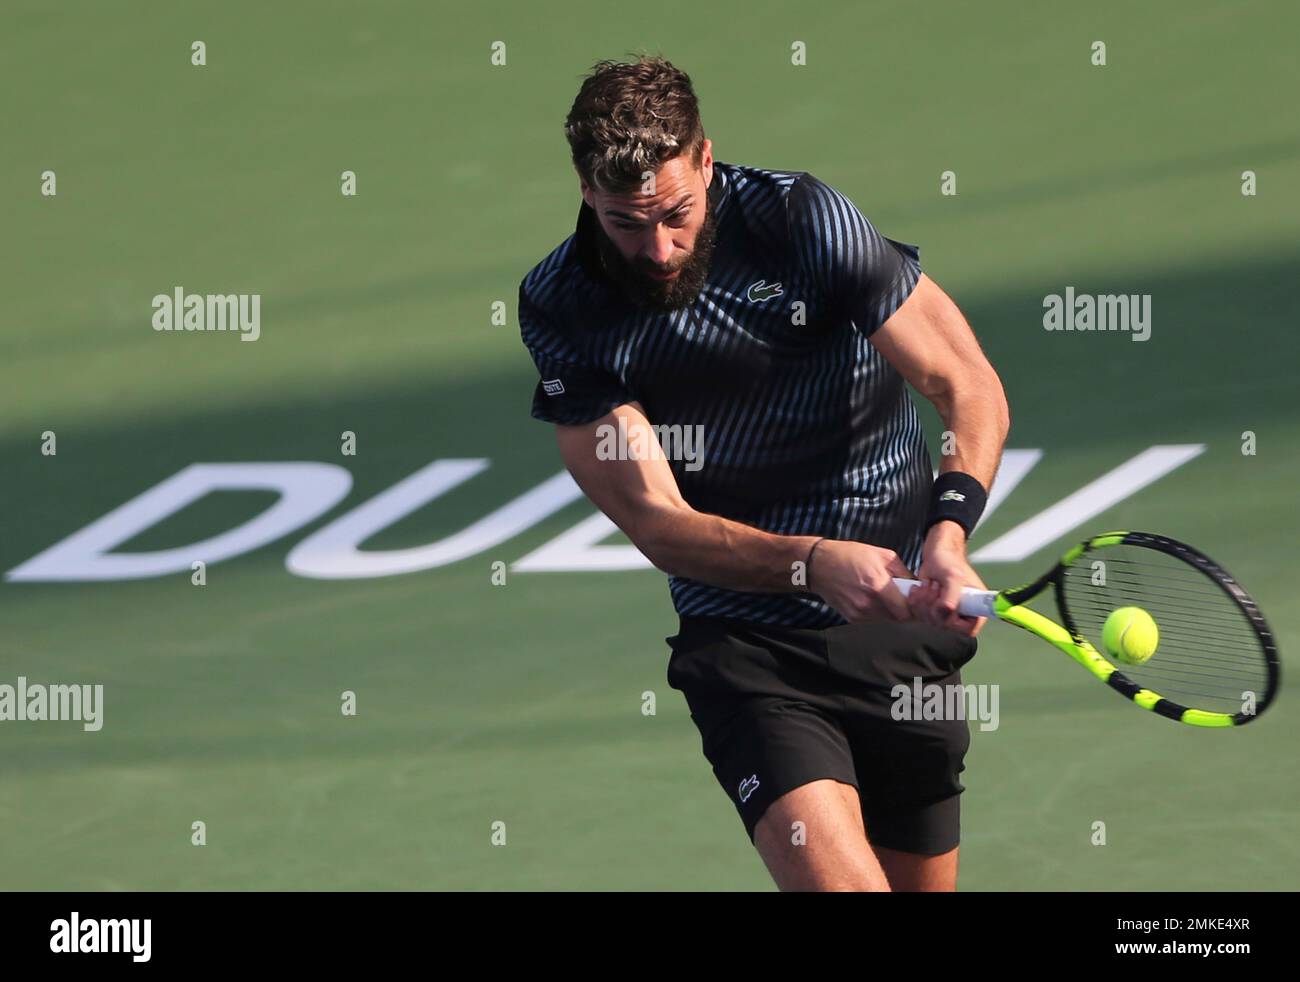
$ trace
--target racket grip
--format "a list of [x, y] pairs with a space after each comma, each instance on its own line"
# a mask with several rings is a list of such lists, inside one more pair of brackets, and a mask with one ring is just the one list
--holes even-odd
[[[996, 591], [981, 590], [965, 586], [958, 607], [959, 612], [962, 616], [991, 618], [996, 616], [995, 607]], [[920, 585], [921, 581], [907, 578], [894, 578], [893, 582], [906, 599], [912, 589]]]

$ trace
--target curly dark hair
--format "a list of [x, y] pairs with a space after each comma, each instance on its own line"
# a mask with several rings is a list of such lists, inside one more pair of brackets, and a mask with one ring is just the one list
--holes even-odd
[[565, 129], [575, 167], [588, 185], [610, 193], [622, 193], [642, 183], [646, 172], [655, 172], [665, 162], [689, 151], [694, 165], [700, 166], [704, 137], [697, 98], [688, 75], [663, 58], [641, 54], [633, 62], [599, 61], [583, 82], [566, 120]]

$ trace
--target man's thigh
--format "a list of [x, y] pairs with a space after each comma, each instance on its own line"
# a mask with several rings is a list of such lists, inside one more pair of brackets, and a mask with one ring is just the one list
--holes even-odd
[[[929, 675], [969, 659], [974, 645], [964, 638], [953, 651], [947, 639], [924, 632], [791, 631], [704, 624], [675, 637], [668, 681], [686, 695], [709, 762], [777, 883], [837, 883], [827, 870], [838, 865], [852, 885], [826, 888], [878, 889], [889, 872], [902, 889], [951, 889], [955, 868], [960, 783], [956, 780], [969, 737], [964, 724], [900, 724], [892, 718], [886, 665]], [[878, 862], [872, 845], [886, 849]]]
[[831, 780], [857, 788], [849, 740], [834, 715], [840, 698], [826, 669], [824, 640], [819, 632], [689, 622], [681, 635], [671, 639], [674, 649], [668, 672], [669, 685], [683, 692], [700, 735], [702, 749], [718, 781], [734, 805], [752, 841], [758, 821], [776, 800], [813, 781]]
[[786, 793], [768, 807], [755, 829], [754, 844], [779, 889], [783, 891], [890, 891], [890, 885], [885, 872], [866, 839], [856, 787], [833, 780], [826, 779], [811, 782]]
[[831, 668], [842, 681], [842, 708], [838, 717], [851, 749], [867, 836], [874, 846], [900, 856], [916, 855], [916, 862], [900, 859], [894, 866], [917, 868], [901, 874], [910, 881], [934, 880], [933, 870], [955, 867], [955, 859], [923, 863], [924, 858], [953, 854], [959, 842], [961, 780], [970, 734], [959, 667], [971, 659], [975, 641], [927, 625], [905, 624], [879, 631], [855, 624], [827, 632]]
[[955, 848], [938, 855], [927, 855], [895, 850], [873, 845], [873, 852], [880, 863], [890, 884], [890, 889], [895, 892], [950, 892], [956, 890], [959, 850]]

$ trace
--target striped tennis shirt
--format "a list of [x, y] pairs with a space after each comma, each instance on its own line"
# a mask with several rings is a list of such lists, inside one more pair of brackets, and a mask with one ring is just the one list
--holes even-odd
[[[574, 233], [523, 278], [519, 293], [519, 328], [540, 375], [531, 410], [538, 420], [567, 425], [593, 422], [624, 403], [639, 402], [652, 426], [692, 427], [703, 438], [700, 458], [669, 460], [683, 499], [696, 509], [774, 533], [860, 541], [895, 550], [912, 571], [919, 565], [932, 470], [924, 435], [903, 379], [868, 339], [909, 296], [921, 275], [917, 247], [883, 237], [845, 195], [807, 173], [769, 170], [717, 162], [708, 192], [717, 222], [714, 251], [705, 284], [693, 304], [671, 312], [652, 311], [627, 299], [601, 269], [593, 209], [582, 203]], [[770, 624], [823, 628], [845, 621], [816, 595], [737, 592], [681, 576], [669, 576], [670, 596], [679, 615], [720, 616]]]

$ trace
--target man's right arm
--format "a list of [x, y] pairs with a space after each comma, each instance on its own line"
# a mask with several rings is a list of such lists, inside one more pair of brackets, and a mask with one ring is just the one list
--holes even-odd
[[729, 590], [764, 593], [807, 592], [816, 594], [849, 621], [912, 618], [908, 605], [890, 578], [912, 575], [893, 551], [862, 543], [826, 539], [819, 544], [806, 572], [807, 587], [795, 585], [796, 564], [806, 562], [818, 536], [783, 536], [695, 510], [683, 499], [668, 461], [659, 453], [645, 459], [601, 459], [596, 452], [606, 425], [619, 432], [619, 420], [623, 417], [630, 446], [659, 447], [640, 404], [630, 402], [587, 424], [557, 426], [558, 445], [565, 465], [586, 496], [612, 520], [656, 567], [670, 575], [681, 576]]

